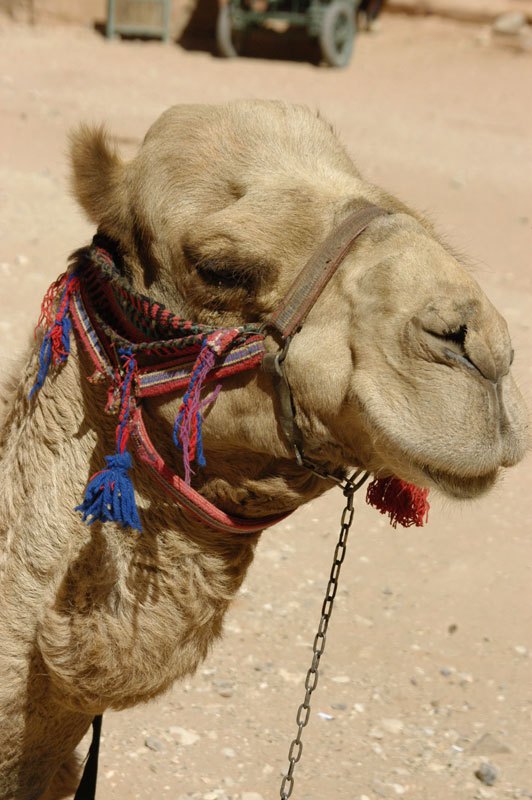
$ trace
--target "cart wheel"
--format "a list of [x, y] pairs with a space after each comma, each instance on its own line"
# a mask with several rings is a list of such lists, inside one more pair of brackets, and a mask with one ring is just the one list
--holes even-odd
[[220, 8], [217, 19], [216, 28], [216, 39], [219, 53], [226, 58], [234, 58], [238, 56], [242, 49], [243, 31], [233, 31], [233, 14], [231, 4], [232, 3], [228, 2]]
[[326, 9], [323, 17], [319, 40], [323, 58], [328, 65], [335, 67], [344, 67], [349, 63], [353, 50], [356, 28], [355, 13], [353, 3], [346, 0], [334, 0]]

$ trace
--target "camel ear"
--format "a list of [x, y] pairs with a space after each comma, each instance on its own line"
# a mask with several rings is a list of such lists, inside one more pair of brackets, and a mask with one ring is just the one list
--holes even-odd
[[71, 133], [72, 187], [76, 198], [91, 220], [112, 234], [116, 228], [120, 229], [121, 208], [127, 203], [124, 197], [124, 203], [120, 202], [122, 191], [122, 177], [124, 165], [111, 142], [103, 126], [93, 128], [86, 125], [82, 125]]

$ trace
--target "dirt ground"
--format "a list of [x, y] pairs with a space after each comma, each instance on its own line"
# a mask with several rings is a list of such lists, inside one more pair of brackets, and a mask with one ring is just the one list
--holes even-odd
[[[532, 270], [531, 133], [532, 127], [532, 55], [490, 42], [485, 29], [431, 18], [394, 17], [383, 17], [381, 34], [360, 36], [350, 68], [336, 71], [296, 62], [250, 58], [231, 62], [155, 42], [107, 42], [87, 28], [22, 28], [0, 17], [0, 231], [0, 354], [4, 371], [29, 334], [46, 287], [64, 268], [67, 255], [93, 234], [68, 194], [67, 131], [80, 120], [106, 121], [127, 153], [133, 152], [150, 123], [171, 103], [217, 102], [240, 97], [277, 97], [318, 107], [333, 123], [366, 175], [432, 216], [449, 242], [465, 255], [489, 295], [508, 320], [516, 349], [515, 372], [528, 399], [532, 393]], [[404, 796], [409, 800], [532, 798], [532, 637], [530, 495], [531, 459], [507, 473], [487, 500], [457, 505], [434, 497], [428, 527], [395, 531], [360, 499], [308, 728], [293, 795], [298, 800], [371, 800]], [[228, 617], [224, 638], [194, 678], [151, 705], [105, 715], [97, 799], [124, 798], [267, 800], [277, 797], [307, 668], [338, 528], [342, 497], [334, 491], [263, 535], [252, 570]], [[493, 785], [475, 777], [482, 763], [497, 769]]]

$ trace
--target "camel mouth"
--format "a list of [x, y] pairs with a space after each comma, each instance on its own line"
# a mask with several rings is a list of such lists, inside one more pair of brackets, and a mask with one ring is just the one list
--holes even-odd
[[[380, 441], [374, 445], [375, 449], [375, 454], [381, 463], [375, 472], [375, 464], [368, 468], [380, 477], [388, 475], [394, 475], [417, 486], [432, 487], [451, 499], [465, 500], [478, 498], [486, 494], [494, 485], [499, 475], [501, 464], [494, 466], [476, 474], [466, 474], [432, 465], [426, 461], [419, 460], [419, 453], [412, 454], [403, 442], [399, 444], [390, 436], [382, 432]], [[371, 416], [365, 408], [367, 419], [371, 422]]]
[[476, 476], [461, 476], [425, 466], [421, 470], [430, 480], [435, 487], [447, 495], [457, 499], [471, 499], [476, 498], [488, 492], [493, 486], [496, 480], [499, 471], [498, 468], [484, 474]]

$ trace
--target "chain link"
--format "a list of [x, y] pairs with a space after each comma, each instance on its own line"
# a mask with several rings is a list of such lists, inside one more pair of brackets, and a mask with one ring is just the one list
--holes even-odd
[[281, 800], [288, 800], [292, 794], [294, 786], [294, 775], [295, 766], [301, 758], [303, 749], [302, 736], [304, 727], [308, 724], [310, 717], [310, 702], [311, 696], [318, 683], [319, 675], [319, 663], [325, 647], [327, 631], [338, 586], [338, 581], [342, 564], [345, 558], [347, 540], [354, 513], [353, 495], [368, 477], [368, 473], [359, 479], [361, 472], [359, 471], [352, 476], [343, 480], [340, 484], [346, 499], [346, 504], [342, 512], [340, 534], [335, 548], [332, 567], [321, 611], [321, 617], [313, 645], [313, 655], [312, 662], [305, 679], [305, 697], [297, 712], [296, 718], [297, 728], [297, 733], [290, 746], [288, 754], [289, 767], [282, 780], [280, 791]]

